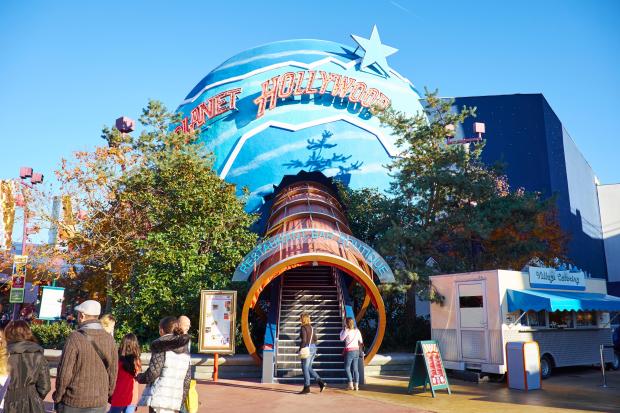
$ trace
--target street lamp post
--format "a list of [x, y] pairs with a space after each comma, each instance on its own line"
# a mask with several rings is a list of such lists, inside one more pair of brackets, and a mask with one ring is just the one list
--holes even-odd
[[[21, 167], [19, 175], [20, 179], [18, 182], [25, 187], [30, 189], [34, 187], [35, 185], [43, 183], [44, 176], [42, 173], [34, 172], [32, 167]], [[28, 201], [24, 190], [24, 195], [18, 197], [17, 204], [23, 208], [23, 225], [22, 240], [21, 255], [27, 255], [28, 236], [30, 232], [28, 228], [28, 217], [29, 213], [28, 208]], [[19, 303], [15, 303], [13, 309], [13, 315], [12, 319], [14, 320], [18, 319], [19, 311], [21, 306]], [[30, 183], [25, 181], [30, 177]]]

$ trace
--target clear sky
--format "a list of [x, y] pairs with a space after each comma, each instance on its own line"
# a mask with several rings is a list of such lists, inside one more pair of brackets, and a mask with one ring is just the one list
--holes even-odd
[[444, 1], [440, 2], [396, 0], [295, 2], [291, 1], [24, 1], [2, 0], [0, 6], [0, 179], [17, 176], [20, 165], [30, 165], [50, 176], [61, 158], [101, 143], [100, 128], [122, 114], [136, 119], [149, 98], [159, 99], [173, 109], [205, 74], [235, 53], [267, 42], [297, 38], [319, 38], [353, 45], [350, 34], [369, 36], [373, 24], [377, 24], [383, 42], [401, 50], [388, 58], [389, 64], [419, 87], [439, 88], [442, 96], [461, 96], [542, 92], [604, 184], [620, 182], [620, 167], [618, 143], [618, 100], [620, 88], [620, 1]]

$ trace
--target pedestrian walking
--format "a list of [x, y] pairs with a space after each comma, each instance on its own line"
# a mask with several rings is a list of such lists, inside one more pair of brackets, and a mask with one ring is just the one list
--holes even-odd
[[348, 390], [359, 390], [359, 371], [358, 366], [360, 354], [360, 345], [363, 345], [363, 339], [360, 332], [356, 327], [354, 318], [348, 317], [346, 320], [346, 328], [341, 331], [340, 336], [340, 340], [344, 342], [345, 371], [348, 379]]
[[110, 402], [111, 406], [110, 413], [135, 413], [139, 399], [138, 384], [135, 376], [141, 372], [141, 363], [140, 359], [141, 353], [140, 346], [137, 338], [134, 334], [130, 333], [124, 336], [121, 341], [118, 352], [119, 359], [118, 362], [118, 373], [113, 395]]
[[43, 400], [49, 392], [51, 387], [48, 363], [44, 356], [42, 347], [37, 342], [28, 324], [22, 320], [9, 322], [4, 331], [9, 355], [8, 361], [9, 375], [9, 383], [4, 402], [4, 413], [45, 413]]
[[118, 356], [115, 342], [111, 335], [104, 330], [99, 319], [101, 311], [101, 306], [99, 302], [88, 299], [75, 308], [77, 312], [78, 330], [71, 333], [65, 343], [57, 370], [56, 389], [53, 395], [53, 400], [57, 405], [57, 413], [106, 413], [108, 401], [112, 395], [116, 382], [118, 367]]
[[149, 406], [150, 413], [168, 413], [179, 412], [187, 397], [191, 378], [191, 372], [190, 365], [191, 359], [188, 347], [190, 337], [183, 333], [176, 317], [169, 316], [161, 320], [159, 326], [160, 337], [151, 343], [151, 358], [147, 371], [137, 376], [138, 383], [147, 384], [139, 404]]
[[114, 330], [116, 322], [116, 319], [110, 314], [104, 314], [100, 319], [101, 324], [104, 330], [109, 333], [113, 338], [114, 336]]
[[303, 312], [300, 317], [301, 326], [300, 331], [300, 335], [301, 341], [299, 349], [299, 355], [301, 359], [301, 366], [304, 378], [304, 386], [300, 393], [301, 394], [306, 394], [310, 393], [311, 378], [314, 378], [319, 386], [321, 393], [327, 385], [325, 383], [321, 378], [312, 368], [312, 364], [317, 352], [317, 338], [313, 328], [309, 314]]
[[3, 332], [0, 329], [0, 413], [3, 412], [4, 406], [4, 401], [6, 393], [8, 389], [9, 382], [9, 371], [8, 358], [9, 358], [6, 340]]

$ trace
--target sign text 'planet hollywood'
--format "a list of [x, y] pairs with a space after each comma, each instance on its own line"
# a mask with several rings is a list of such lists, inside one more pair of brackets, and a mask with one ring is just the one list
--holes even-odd
[[[253, 100], [257, 107], [256, 119], [262, 117], [267, 110], [274, 109], [283, 99], [289, 99], [293, 96], [312, 95], [323, 95], [328, 94], [334, 97], [343, 99], [347, 98], [350, 103], [358, 103], [365, 108], [375, 107], [380, 110], [389, 107], [391, 102], [389, 98], [377, 88], [369, 87], [366, 83], [345, 75], [322, 71], [305, 70], [307, 71], [287, 72], [264, 81], [261, 85], [261, 94]], [[236, 104], [239, 96], [242, 92], [242, 88], [234, 88], [220, 93], [205, 100], [193, 108], [189, 116], [184, 117], [174, 132], [189, 132], [201, 127], [209, 120], [217, 116], [237, 109]]]

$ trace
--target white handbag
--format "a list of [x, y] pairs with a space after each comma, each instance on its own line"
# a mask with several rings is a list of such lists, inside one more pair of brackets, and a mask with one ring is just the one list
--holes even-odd
[[306, 359], [310, 357], [310, 346], [312, 343], [313, 333], [313, 329], [311, 326], [311, 335], [310, 337], [308, 346], [301, 348], [301, 350], [299, 352], [299, 357], [302, 359]]

